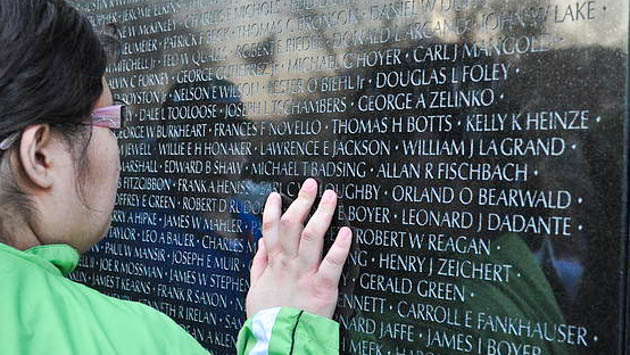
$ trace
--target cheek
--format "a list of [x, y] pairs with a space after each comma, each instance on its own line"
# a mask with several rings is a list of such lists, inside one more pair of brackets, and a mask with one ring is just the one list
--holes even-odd
[[[110, 201], [114, 200], [117, 187], [120, 169], [119, 151], [115, 138], [108, 132], [98, 132], [100, 135], [93, 134], [93, 143], [90, 149], [90, 181], [94, 182], [96, 188], [100, 198]], [[106, 133], [105, 135], [99, 133]]]
[[111, 149], [109, 150], [107, 162], [105, 164], [108, 168], [108, 172], [107, 176], [109, 176], [109, 182], [110, 190], [114, 196], [117, 189], [118, 181], [120, 173], [120, 165], [119, 150], [116, 142], [114, 142]]
[[113, 177], [114, 177], [113, 181], [114, 185], [118, 185], [116, 183], [118, 179], [120, 172], [120, 162], [119, 149], [117, 145], [117, 143], [114, 143], [112, 148], [108, 154], [109, 158], [107, 163], [110, 168]]

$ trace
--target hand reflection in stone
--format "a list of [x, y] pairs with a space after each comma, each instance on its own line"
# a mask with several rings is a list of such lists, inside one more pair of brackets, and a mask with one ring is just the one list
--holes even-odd
[[259, 249], [252, 263], [251, 276], [251, 284], [246, 303], [248, 317], [263, 309], [279, 306], [292, 307], [330, 318], [334, 313], [337, 299], [339, 279], [351, 245], [351, 231], [348, 227], [341, 228], [334, 243], [323, 260], [321, 257], [325, 234], [332, 220], [338, 196], [332, 191], [325, 191], [317, 210], [305, 226], [305, 222], [317, 195], [317, 182], [313, 179], [308, 179], [301, 188], [298, 198], [294, 201], [284, 214], [282, 214], [280, 194], [272, 193], [267, 200], [263, 217], [263, 238], [259, 242]]

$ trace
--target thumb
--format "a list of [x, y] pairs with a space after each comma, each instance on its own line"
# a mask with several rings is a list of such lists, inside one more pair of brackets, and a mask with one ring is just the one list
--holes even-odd
[[253, 259], [251, 268], [250, 273], [250, 287], [257, 282], [262, 275], [266, 268], [268, 264], [268, 260], [266, 248], [264, 239], [260, 238], [258, 242], [258, 249], [256, 254]]

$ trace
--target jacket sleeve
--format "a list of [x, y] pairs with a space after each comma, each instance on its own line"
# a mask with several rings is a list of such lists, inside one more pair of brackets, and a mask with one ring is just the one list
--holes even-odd
[[239, 334], [237, 342], [237, 355], [287, 355], [291, 354], [300, 355], [322, 355], [339, 354], [339, 324], [327, 318], [290, 308], [273, 308], [258, 312], [251, 318], [247, 320]]

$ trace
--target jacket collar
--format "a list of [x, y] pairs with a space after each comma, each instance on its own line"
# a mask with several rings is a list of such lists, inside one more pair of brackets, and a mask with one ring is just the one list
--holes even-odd
[[79, 260], [79, 254], [77, 250], [69, 245], [61, 244], [57, 244], [37, 246], [23, 251], [19, 250], [7, 245], [0, 243], [0, 250], [4, 250], [13, 254], [23, 259], [30, 261], [51, 272], [65, 276], [66, 276], [74, 270], [78, 264]]

